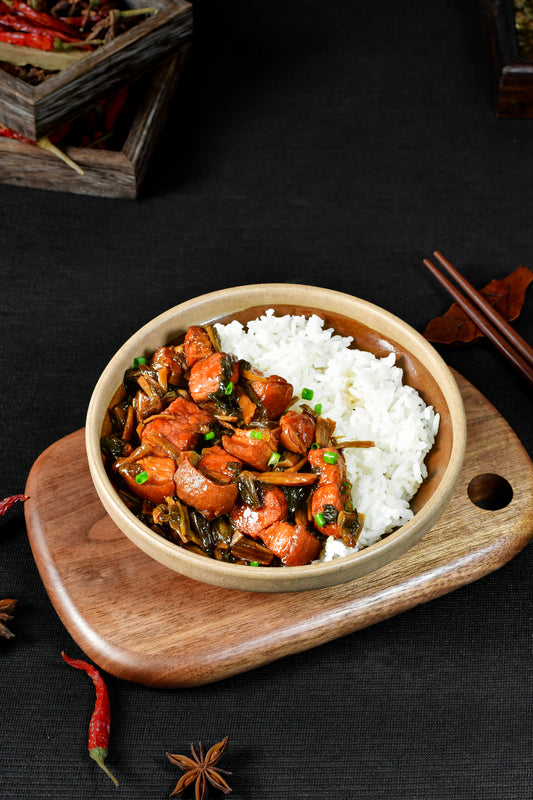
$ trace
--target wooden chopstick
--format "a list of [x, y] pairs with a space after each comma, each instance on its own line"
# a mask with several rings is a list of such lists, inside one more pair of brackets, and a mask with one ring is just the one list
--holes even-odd
[[[440, 253], [435, 252], [434, 256], [450, 273], [475, 302], [479, 304], [479, 308], [459, 291], [427, 258], [423, 260], [424, 265], [428, 268], [446, 290], [469, 317], [527, 380], [533, 385], [533, 351], [529, 346], [481, 296]], [[491, 310], [490, 319], [494, 321], [498, 318], [498, 328], [484, 316], [487, 305]]]
[[460, 272], [436, 250], [433, 255], [454, 279], [458, 285], [485, 314], [513, 345], [528, 363], [533, 365], [533, 348], [527, 343], [480, 293], [462, 276]]

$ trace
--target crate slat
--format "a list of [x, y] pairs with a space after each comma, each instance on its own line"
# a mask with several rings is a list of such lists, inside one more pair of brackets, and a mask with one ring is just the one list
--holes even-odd
[[[152, 5], [159, 9], [158, 13], [140, 22], [132, 28], [51, 76], [37, 86], [30, 86], [22, 80], [0, 70], [0, 122], [33, 139], [37, 139], [79, 115], [124, 84], [149, 71], [177, 51], [191, 38], [193, 25], [192, 6], [183, 0], [151, 0]], [[127, 4], [131, 7], [140, 7], [142, 1], [134, 0]]]
[[185, 44], [178, 52], [155, 70], [146, 89], [139, 99], [134, 117], [121, 151], [104, 150], [70, 146], [65, 148], [65, 153], [83, 169], [85, 174], [80, 176], [55, 156], [33, 145], [0, 137], [0, 182], [20, 186], [104, 197], [132, 199], [136, 198], [142, 185], [181, 75], [187, 61], [189, 45]]

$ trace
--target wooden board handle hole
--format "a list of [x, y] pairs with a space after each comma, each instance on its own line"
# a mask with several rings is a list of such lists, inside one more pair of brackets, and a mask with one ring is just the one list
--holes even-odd
[[471, 501], [477, 506], [486, 510], [498, 510], [508, 506], [513, 497], [513, 490], [511, 485], [506, 479], [499, 475], [492, 473], [485, 473], [477, 476], [471, 480], [468, 486], [468, 495]]

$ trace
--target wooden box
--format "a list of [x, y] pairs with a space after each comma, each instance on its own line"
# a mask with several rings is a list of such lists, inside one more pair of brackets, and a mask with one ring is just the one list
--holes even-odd
[[524, 3], [516, 4], [511, 0], [480, 0], [483, 24], [488, 47], [494, 102], [496, 115], [501, 118], [533, 118], [533, 53], [523, 46], [517, 27], [517, 10], [526, 7]]
[[[139, 75], [152, 69], [179, 49], [181, 45], [189, 39], [192, 33], [192, 6], [183, 0], [150, 0], [150, 4], [158, 9], [158, 13], [149, 16], [111, 41], [73, 61], [67, 58], [65, 67], [35, 87], [0, 69], [0, 122], [32, 139], [37, 139], [80, 114], [122, 85]], [[130, 8], [145, 8], [147, 3], [143, 0], [127, 0]]]
[[178, 84], [180, 75], [186, 63], [189, 46], [185, 44], [176, 54], [159, 66], [153, 74], [138, 80], [136, 103], [132, 121], [120, 150], [105, 150], [68, 146], [63, 151], [84, 170], [85, 175], [80, 175], [54, 155], [36, 146], [7, 138], [0, 138], [0, 183], [105, 197], [133, 199], [137, 197], [166, 118], [168, 110]]

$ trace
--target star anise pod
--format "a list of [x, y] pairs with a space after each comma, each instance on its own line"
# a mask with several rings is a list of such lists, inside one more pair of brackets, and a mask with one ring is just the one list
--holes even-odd
[[14, 636], [5, 623], [9, 622], [13, 617], [13, 613], [17, 600], [13, 599], [4, 599], [0, 601], [0, 636], [7, 639], [15, 637]]
[[228, 737], [226, 736], [222, 741], [214, 745], [205, 753], [202, 743], [198, 742], [198, 753], [192, 743], [191, 748], [192, 758], [187, 756], [167, 753], [168, 759], [182, 769], [184, 773], [170, 796], [181, 794], [185, 788], [195, 782], [195, 800], [202, 800], [206, 797], [209, 784], [226, 794], [231, 793], [231, 789], [221, 774], [231, 775], [232, 773], [215, 766], [222, 756], [227, 745]]

